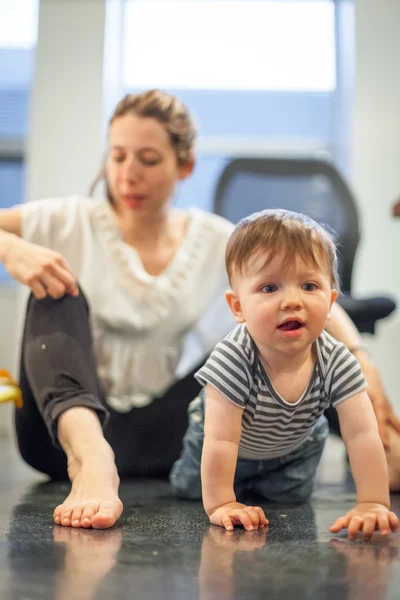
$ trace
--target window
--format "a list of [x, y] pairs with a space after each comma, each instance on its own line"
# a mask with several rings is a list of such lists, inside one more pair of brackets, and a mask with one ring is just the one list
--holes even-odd
[[0, 0], [0, 48], [17, 49], [30, 49], [36, 46], [37, 35], [38, 17], [39, 0]]
[[268, 90], [305, 91], [332, 91], [335, 86], [334, 4], [330, 1], [325, 1], [194, 0], [128, 0], [126, 7], [123, 54], [124, 58], [123, 87], [185, 89], [264, 91]]
[[[24, 178], [24, 159], [23, 152], [28, 123], [28, 115], [29, 97], [33, 77], [34, 57], [37, 35], [39, 0], [0, 0], [0, 208], [23, 202]], [[8, 280], [9, 276], [0, 264], [0, 281]]]
[[177, 192], [176, 202], [180, 206], [194, 204], [212, 211], [214, 190], [222, 169], [231, 157], [245, 155], [304, 154], [324, 151], [338, 160], [337, 125], [338, 115], [343, 106], [338, 104], [337, 53], [337, 11], [334, 0], [126, 0], [122, 52], [122, 91], [134, 93], [154, 87], [159, 87], [177, 95], [189, 106], [199, 123], [200, 133], [197, 164], [193, 176], [181, 184]]

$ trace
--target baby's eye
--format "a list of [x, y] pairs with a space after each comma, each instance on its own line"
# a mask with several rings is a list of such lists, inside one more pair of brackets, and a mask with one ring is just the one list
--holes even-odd
[[308, 282], [302, 285], [302, 289], [305, 291], [310, 292], [315, 291], [313, 290], [317, 289], [317, 285], [314, 283]]
[[267, 294], [275, 292], [278, 289], [276, 285], [274, 284], [267, 284], [263, 286], [259, 289], [264, 293], [268, 293]]

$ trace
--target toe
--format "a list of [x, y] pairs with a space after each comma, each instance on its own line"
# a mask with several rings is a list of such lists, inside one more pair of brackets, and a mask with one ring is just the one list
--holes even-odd
[[79, 527], [81, 526], [81, 522], [82, 514], [84, 509], [83, 505], [78, 505], [73, 508], [71, 519], [71, 523], [72, 527]]
[[53, 518], [56, 524], [61, 524], [61, 517], [62, 513], [65, 508], [63, 504], [61, 504], [55, 508], [53, 515]]
[[122, 502], [118, 501], [119, 502], [105, 502], [100, 504], [98, 512], [94, 516], [92, 520], [92, 527], [96, 529], [106, 529], [112, 527], [116, 522], [120, 516], [123, 509]]
[[61, 520], [60, 524], [63, 526], [71, 526], [71, 520], [72, 512], [72, 508], [67, 508], [65, 506], [61, 514]]
[[84, 508], [81, 519], [81, 524], [82, 526], [87, 528], [92, 526], [92, 520], [94, 516], [98, 511], [99, 507], [99, 505], [95, 503], [87, 503]]

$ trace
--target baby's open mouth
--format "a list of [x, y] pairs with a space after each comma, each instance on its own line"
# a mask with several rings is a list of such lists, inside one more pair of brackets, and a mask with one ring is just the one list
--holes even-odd
[[304, 323], [301, 322], [297, 320], [289, 320], [282, 324], [277, 327], [281, 330], [285, 331], [296, 330], [301, 328], [304, 327]]

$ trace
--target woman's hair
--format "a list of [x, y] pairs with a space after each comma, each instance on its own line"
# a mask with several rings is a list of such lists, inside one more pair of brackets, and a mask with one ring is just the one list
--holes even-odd
[[[177, 163], [181, 165], [194, 159], [194, 147], [197, 134], [197, 130], [192, 117], [184, 103], [174, 96], [158, 89], [154, 89], [138, 94], [128, 94], [118, 103], [109, 122], [109, 128], [115, 120], [128, 114], [133, 114], [145, 118], [153, 118], [164, 126], [177, 157]], [[105, 178], [105, 160], [102, 168], [90, 188], [89, 195], [93, 194], [99, 182]], [[107, 188], [107, 195], [112, 202], [109, 191]]]
[[336, 246], [333, 235], [307, 215], [281, 209], [274, 209], [255, 213], [241, 220], [234, 230], [228, 242], [225, 255], [227, 272], [230, 282], [233, 275], [242, 274], [250, 265], [253, 260], [261, 256], [265, 258], [265, 265], [277, 254], [283, 255], [282, 270], [286, 268], [299, 256], [306, 262], [321, 270], [327, 268], [330, 272], [332, 288], [339, 289], [338, 263]]

